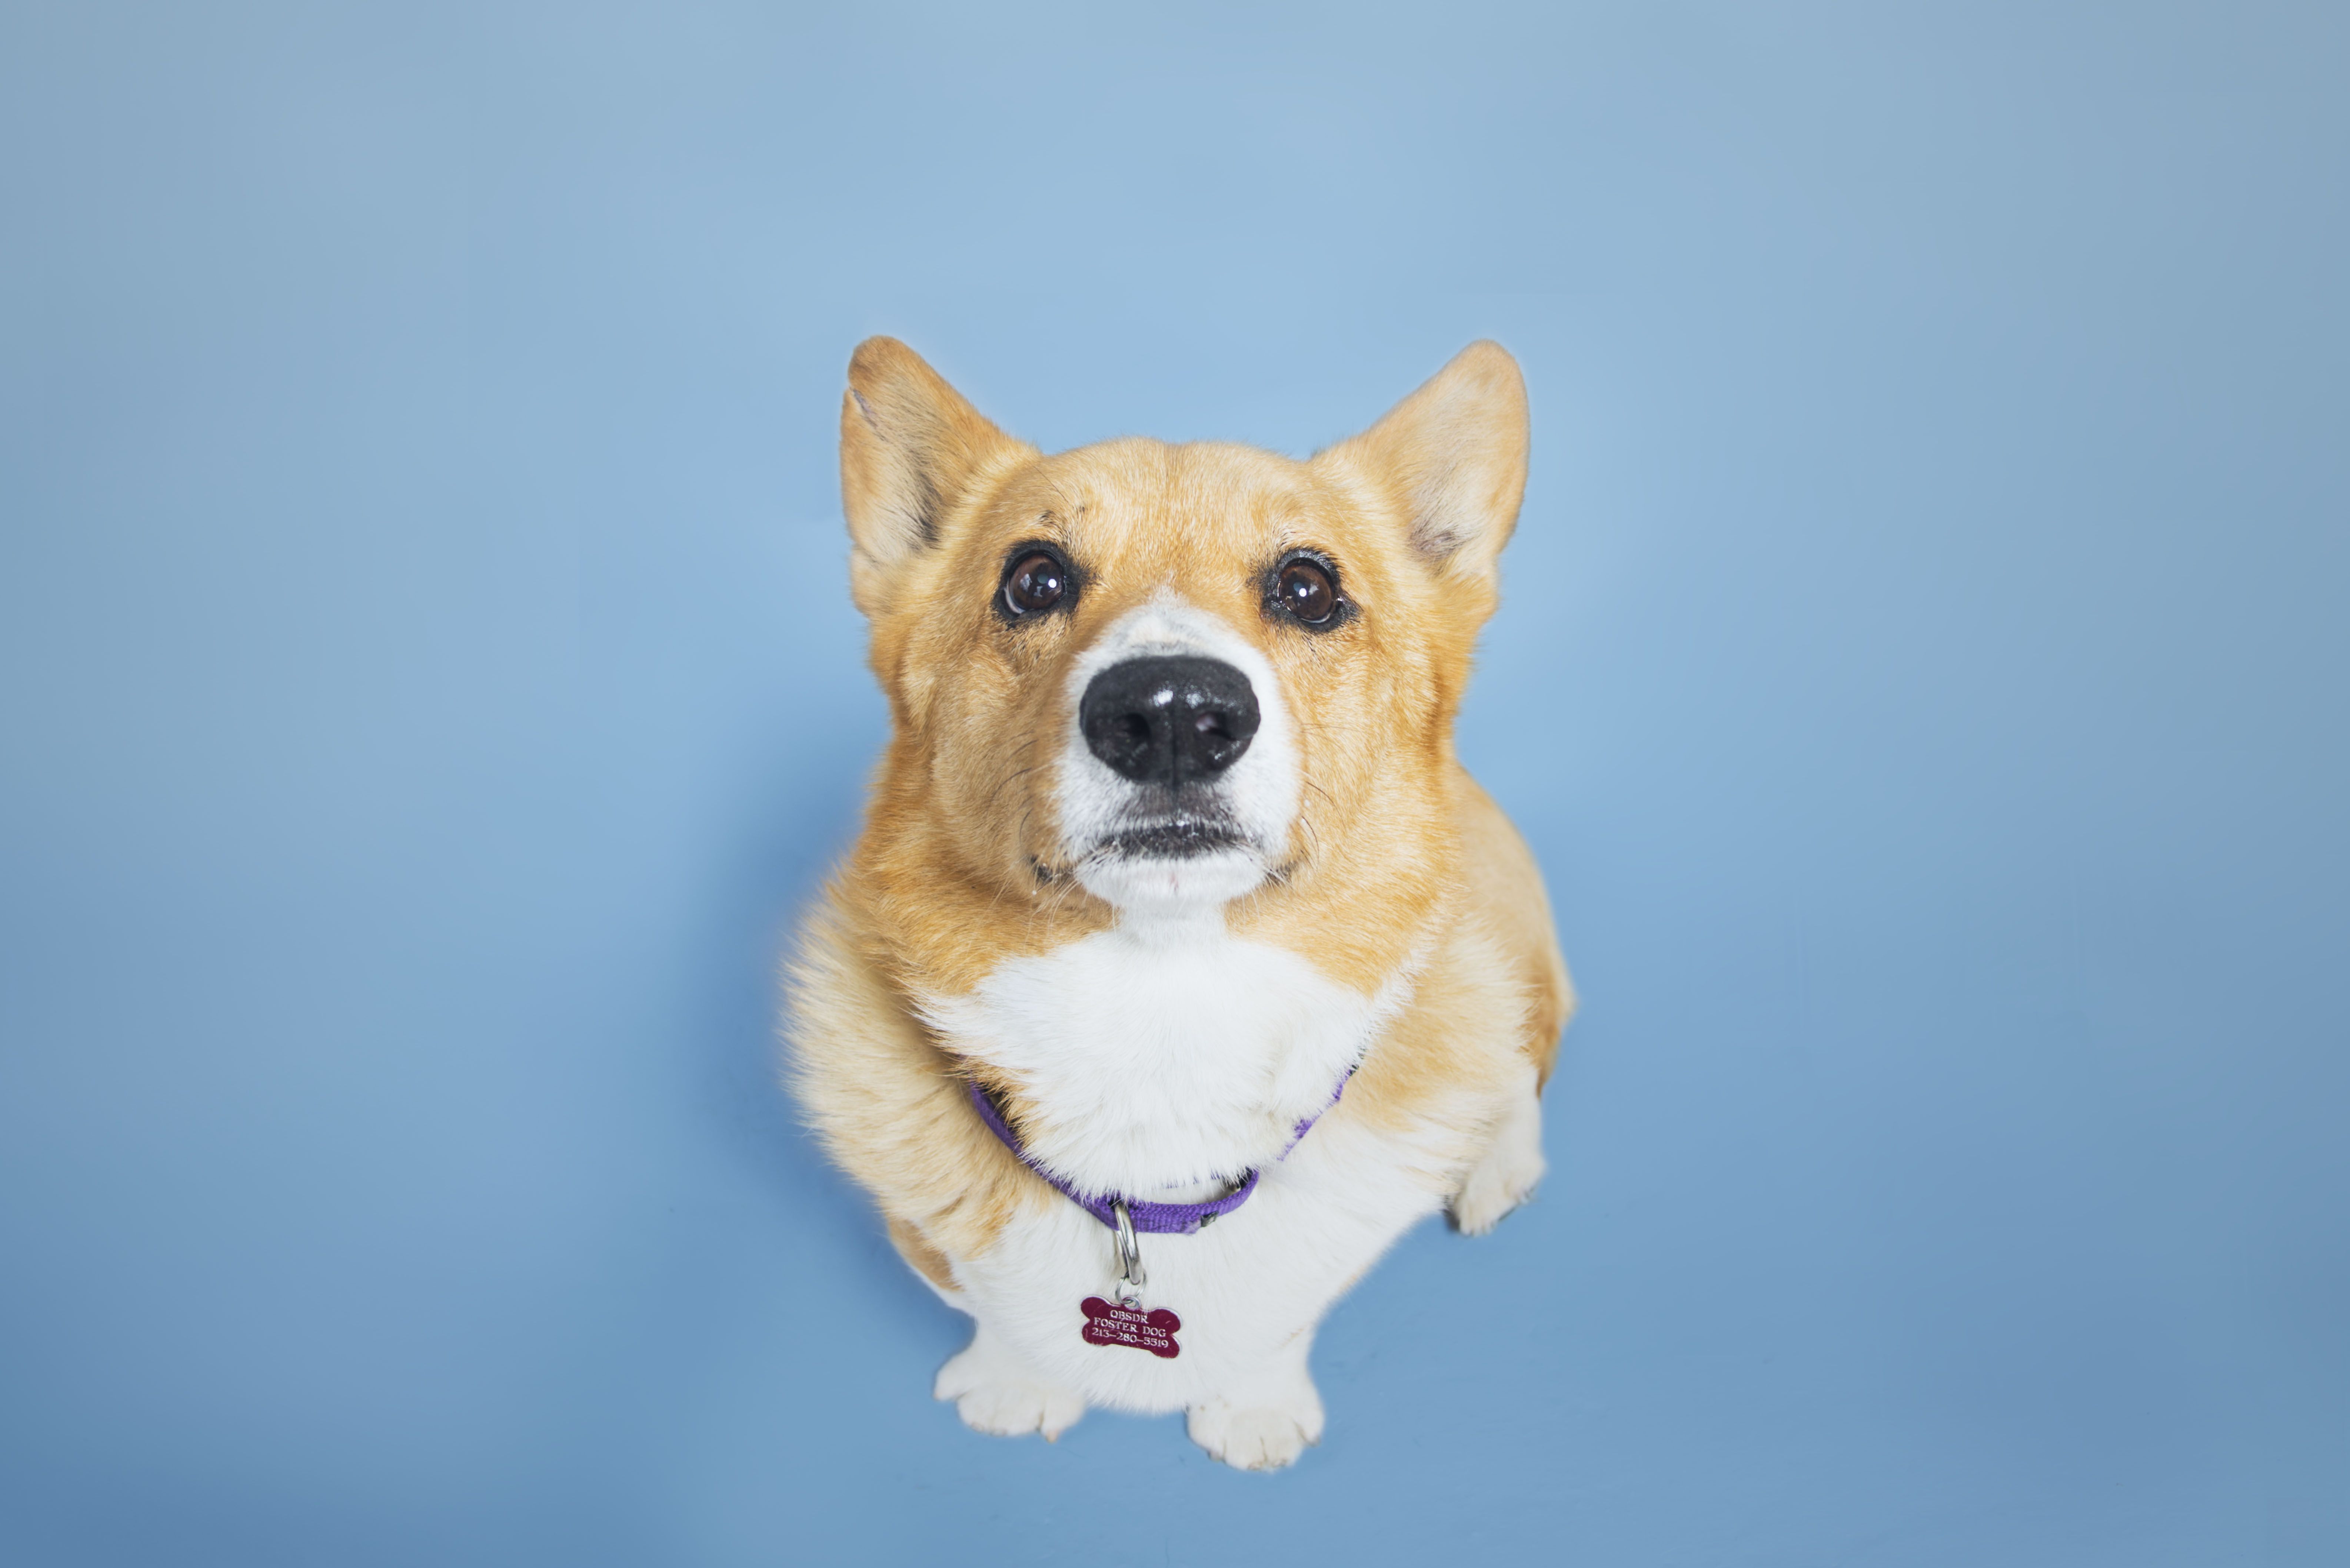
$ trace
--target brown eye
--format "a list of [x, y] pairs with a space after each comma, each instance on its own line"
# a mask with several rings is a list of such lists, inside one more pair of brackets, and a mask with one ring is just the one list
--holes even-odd
[[1331, 621], [1339, 605], [1336, 585], [1328, 569], [1311, 558], [1298, 558], [1283, 565], [1276, 578], [1275, 595], [1281, 606], [1300, 621], [1309, 626], [1322, 626]]
[[1024, 555], [1013, 565], [1004, 580], [1002, 595], [1006, 610], [1014, 617], [1036, 613], [1052, 608], [1066, 597], [1069, 587], [1067, 567], [1051, 553], [1037, 551]]

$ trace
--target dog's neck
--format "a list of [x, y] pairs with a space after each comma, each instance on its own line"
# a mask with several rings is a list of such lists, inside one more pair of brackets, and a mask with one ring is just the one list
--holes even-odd
[[1333, 981], [1283, 947], [1231, 935], [1221, 907], [1123, 911], [1116, 925], [1041, 955], [1007, 960], [965, 996], [924, 998], [921, 1013], [947, 1045], [1014, 1088], [1030, 1155], [1079, 1189], [1192, 1202], [1212, 1195], [1228, 1180], [1279, 1158], [1300, 1120], [1315, 1114], [1409, 995], [1414, 965], [1405, 963], [1370, 995]]

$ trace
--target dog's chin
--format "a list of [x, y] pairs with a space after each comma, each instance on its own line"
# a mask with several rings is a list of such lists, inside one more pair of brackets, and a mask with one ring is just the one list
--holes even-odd
[[1267, 879], [1267, 861], [1245, 836], [1219, 824], [1168, 823], [1126, 829], [1099, 843], [1077, 859], [1076, 878], [1088, 891], [1126, 911], [1175, 913], [1216, 908], [1255, 890]]

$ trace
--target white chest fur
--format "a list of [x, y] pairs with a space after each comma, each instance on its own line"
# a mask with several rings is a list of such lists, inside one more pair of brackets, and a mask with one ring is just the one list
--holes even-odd
[[1292, 1140], [1297, 1122], [1320, 1111], [1377, 1032], [1409, 998], [1409, 978], [1398, 977], [1370, 997], [1332, 981], [1284, 949], [1229, 935], [1220, 909], [1173, 918], [1123, 918], [1119, 925], [1044, 955], [1004, 963], [967, 997], [929, 1000], [924, 1015], [960, 1051], [1015, 1076], [1034, 1112], [1025, 1127], [1029, 1154], [1083, 1191], [1174, 1198], [1274, 1161]]
[[1315, 1324], [1329, 1303], [1409, 1225], [1434, 1210], [1457, 1184], [1465, 1131], [1490, 1120], [1506, 1073], [1480, 1074], [1428, 1099], [1414, 1125], [1380, 1131], [1342, 1102], [1291, 1149], [1297, 1121], [1325, 1109], [1333, 1089], [1409, 1002], [1416, 963], [1368, 997], [1333, 981], [1285, 950], [1230, 936], [1219, 909], [1203, 918], [1140, 922], [1128, 910], [1118, 927], [1040, 957], [1006, 963], [967, 997], [931, 1000], [923, 1012], [957, 1048], [1016, 1075], [1034, 1111], [1025, 1128], [1031, 1152], [1082, 1189], [1185, 1201], [1210, 1195], [1183, 1182], [1258, 1168], [1263, 1179], [1246, 1207], [1195, 1235], [1145, 1235], [1146, 1304], [1180, 1314], [1181, 1355], [1173, 1360], [1083, 1342], [1078, 1302], [1113, 1290], [1110, 1233], [1078, 1204], [1059, 1201], [1023, 1215], [980, 1255], [955, 1260], [952, 1300], [983, 1324], [981, 1337], [941, 1376], [952, 1398], [1004, 1356], [993, 1376], [1021, 1389], [1086, 1403], [1148, 1410], [1269, 1403], [1293, 1411], [1309, 1438], [1321, 1419], [1305, 1365]]

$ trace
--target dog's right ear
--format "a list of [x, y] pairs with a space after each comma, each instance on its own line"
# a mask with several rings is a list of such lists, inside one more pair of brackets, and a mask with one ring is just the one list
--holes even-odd
[[880, 613], [890, 601], [889, 587], [902, 565], [939, 542], [951, 518], [976, 483], [1005, 460], [1031, 452], [984, 418], [911, 349], [889, 337], [874, 337], [858, 345], [852, 357], [842, 411], [840, 457], [843, 503], [852, 543], [851, 584], [854, 601], [868, 618]]

